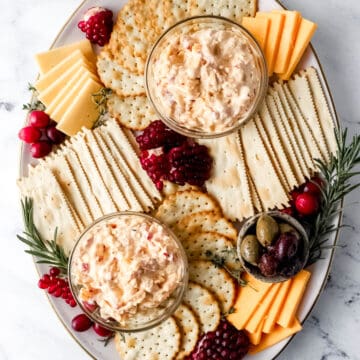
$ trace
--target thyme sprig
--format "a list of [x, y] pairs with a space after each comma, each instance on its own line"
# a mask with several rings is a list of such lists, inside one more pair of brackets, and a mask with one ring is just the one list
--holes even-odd
[[34, 256], [37, 258], [36, 262], [40, 264], [47, 264], [58, 267], [64, 274], [67, 271], [68, 259], [62, 247], [56, 243], [57, 233], [57, 227], [54, 231], [54, 235], [52, 240], [44, 240], [40, 234], [34, 223], [33, 216], [33, 200], [27, 197], [21, 201], [22, 209], [22, 213], [25, 229], [22, 235], [17, 235], [17, 238], [30, 247], [25, 252]]
[[29, 112], [35, 110], [45, 111], [45, 106], [41, 101], [37, 100], [37, 97], [38, 93], [35, 87], [30, 83], [28, 83], [28, 90], [33, 94], [31, 102], [24, 104], [23, 105], [22, 109], [25, 110], [27, 110]]
[[112, 90], [108, 88], [102, 88], [99, 92], [92, 94], [92, 99], [98, 109], [99, 115], [95, 122], [94, 123], [93, 128], [95, 128], [104, 125], [106, 121], [104, 117], [104, 116], [107, 112], [107, 102], [109, 97], [112, 93]]
[[337, 145], [337, 149], [336, 154], [332, 154], [328, 163], [315, 159], [317, 167], [321, 176], [324, 180], [324, 186], [320, 187], [322, 198], [321, 211], [317, 216], [313, 224], [310, 240], [310, 253], [308, 265], [313, 263], [322, 257], [322, 251], [330, 247], [326, 244], [328, 240], [327, 236], [339, 229], [339, 225], [331, 224], [331, 220], [338, 214], [342, 212], [340, 205], [341, 200], [348, 194], [360, 186], [360, 182], [353, 184], [351, 182], [352, 178], [360, 174], [360, 171], [353, 171], [355, 166], [360, 163], [360, 135], [354, 135], [352, 139], [347, 145], [347, 129], [343, 130], [335, 130], [335, 134]]

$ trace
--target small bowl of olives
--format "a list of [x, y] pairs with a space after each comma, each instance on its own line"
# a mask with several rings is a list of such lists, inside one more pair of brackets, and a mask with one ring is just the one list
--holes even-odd
[[237, 250], [239, 258], [245, 270], [256, 278], [262, 281], [275, 283], [284, 281], [292, 277], [305, 267], [309, 254], [309, 242], [307, 234], [302, 225], [295, 219], [289, 215], [276, 211], [271, 211], [258, 214], [247, 220], [243, 225], [238, 235]]

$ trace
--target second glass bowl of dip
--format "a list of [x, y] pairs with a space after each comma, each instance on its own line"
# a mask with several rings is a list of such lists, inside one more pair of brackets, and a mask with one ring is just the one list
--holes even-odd
[[[228, 19], [216, 16], [196, 16], [177, 23], [164, 32], [154, 45], [148, 57], [145, 70], [145, 87], [150, 102], [163, 122], [175, 131], [187, 136], [195, 138], [213, 138], [226, 135], [234, 131], [253, 117], [259, 108], [267, 91], [268, 75], [266, 61], [262, 50], [252, 35], [240, 25]], [[197, 60], [196, 55], [191, 59], [185, 57], [184, 53], [188, 50], [192, 52], [193, 48], [187, 48], [186, 37], [205, 34], [208, 29], [210, 31], [209, 42], [214, 38], [210, 35], [233, 36], [227, 43], [227, 60], [231, 59], [229, 46], [232, 40], [237, 39], [237, 46], [244, 50], [244, 56], [248, 54], [248, 58], [242, 61], [235, 50], [234, 55], [238, 56], [240, 63], [251, 67], [254, 71], [247, 72], [242, 69], [237, 75], [236, 64], [233, 69], [221, 64], [224, 41], [219, 41], [219, 44], [211, 44], [212, 60], [219, 60], [219, 64], [210, 63], [210, 58], [205, 72], [198, 76], [191, 73], [192, 69], [180, 69], [181, 73], [174, 74], [167, 69], [175, 64], [175, 72], [180, 66], [189, 67], [197, 65], [192, 62]], [[233, 75], [229, 79], [229, 86], [220, 94], [225, 99], [218, 100], [219, 92], [210, 92], [202, 97], [195, 94], [188, 95], [188, 90], [192, 91], [191, 83], [184, 88], [181, 78], [188, 82], [189, 78], [188, 74], [195, 79], [194, 85], [210, 89], [204, 82], [216, 82], [219, 75], [224, 76], [219, 83], [224, 83], [230, 71]], [[198, 118], [203, 123], [211, 117], [204, 113], [198, 117], [190, 112], [189, 121], [187, 121], [183, 111], [175, 111], [180, 115], [172, 114], [174, 106], [182, 106], [196, 113], [203, 112], [205, 108], [202, 104], [207, 102], [209, 95], [212, 102], [209, 106], [209, 115], [222, 118], [217, 127], [215, 119], [212, 127], [203, 125], [194, 124]], [[242, 81], [245, 79], [253, 83], [254, 88], [247, 93], [240, 92], [239, 84], [231, 84], [231, 81]], [[228, 90], [234, 85], [237, 89], [238, 94]], [[239, 101], [247, 101], [244, 109], [240, 106]], [[225, 115], [231, 110], [235, 112], [237, 116]], [[173, 94], [181, 96], [178, 102], [174, 98]], [[175, 43], [181, 39], [182, 43], [181, 48]], [[177, 83], [169, 85], [176, 78]], [[216, 67], [217, 76], [212, 68]], [[206, 63], [202, 57], [202, 65]]]
[[[164, 321], [174, 313], [182, 301], [188, 282], [188, 267], [186, 254], [180, 242], [169, 228], [151, 216], [142, 213], [132, 212], [119, 212], [107, 215], [97, 220], [84, 231], [74, 246], [69, 259], [68, 276], [71, 290], [77, 303], [90, 319], [104, 327], [113, 331], [129, 332], [142, 331], [152, 328]], [[134, 291], [140, 287], [146, 288], [146, 296], [155, 299], [157, 289], [162, 292], [165, 286], [161, 286], [159, 279], [152, 279], [152, 273], [155, 278], [159, 273], [164, 274], [161, 267], [157, 268], [162, 261], [161, 256], [169, 258], [165, 263], [176, 263], [176, 283], [156, 307], [142, 308], [141, 300], [135, 302], [136, 306], [129, 306], [131, 314], [125, 319], [120, 319], [119, 311], [109, 303], [114, 302], [120, 306], [128, 306], [130, 301], [136, 300], [135, 296], [144, 296], [144, 292]], [[132, 250], [131, 240], [126, 244], [120, 242], [117, 230], [122, 232], [133, 231], [130, 237], [136, 240], [133, 244], [143, 241], [144, 245]], [[122, 292], [128, 292], [127, 297], [123, 296], [129, 301], [122, 303]], [[129, 228], [116, 230], [125, 223], [129, 224]], [[149, 249], [157, 249], [157, 253], [150, 253]], [[164, 240], [163, 244], [158, 240], [161, 235]], [[115, 246], [109, 246], [109, 242], [115, 241]], [[123, 287], [119, 286], [122, 281], [121, 276], [123, 276]], [[148, 228], [151, 235], [145, 235]], [[153, 245], [149, 245], [144, 242], [153, 242]], [[175, 265], [170, 268], [175, 270]], [[168, 251], [162, 251], [165, 247]], [[120, 259], [122, 264], [116, 261]], [[87, 301], [88, 296], [92, 300]], [[99, 298], [98, 302], [93, 300]]]

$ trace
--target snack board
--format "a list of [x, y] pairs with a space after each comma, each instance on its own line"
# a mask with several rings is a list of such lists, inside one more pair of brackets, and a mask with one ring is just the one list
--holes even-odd
[[[114, 342], [110, 342], [105, 348], [102, 343], [98, 341], [98, 337], [92, 333], [76, 333], [70, 328], [71, 319], [79, 312], [79, 308], [71, 309], [64, 303], [50, 298], [49, 299], [54, 309], [68, 330], [81, 346], [93, 357], [97, 359], [110, 359], [118, 357], [115, 347]], [[329, 250], [323, 254], [325, 259], [316, 263], [311, 266], [312, 275], [298, 313], [299, 321], [303, 322], [306, 318], [314, 305], [326, 281], [333, 254], [333, 250]], [[99, 5], [112, 10], [115, 14], [127, 1], [109, 1], [103, 1], [99, 4], [95, 1], [85, 1], [76, 11], [67, 23], [55, 41], [52, 47], [57, 47], [80, 40], [83, 34], [77, 28], [77, 24], [85, 11], [90, 7]], [[336, 119], [336, 114], [332, 104], [330, 93], [327, 91], [326, 82], [321, 70], [321, 67], [314, 51], [309, 47], [303, 57], [298, 67], [300, 69], [312, 66], [317, 69], [330, 106], [330, 110], [334, 119]], [[290, 339], [287, 339], [270, 348], [255, 355], [248, 355], [247, 357], [257, 360], [266, 359], [274, 359], [284, 348]], [[25, 176], [27, 173], [27, 165], [33, 162], [29, 155], [28, 149], [24, 146], [22, 149], [20, 165], [20, 176]], [[280, 4], [272, 0], [258, 0], [258, 11], [270, 11], [276, 9], [281, 9]], [[337, 238], [337, 234], [333, 234], [328, 244], [334, 244]], [[39, 272], [43, 273], [45, 268], [41, 265], [37, 265]], [[340, 217], [334, 221], [340, 222]]]

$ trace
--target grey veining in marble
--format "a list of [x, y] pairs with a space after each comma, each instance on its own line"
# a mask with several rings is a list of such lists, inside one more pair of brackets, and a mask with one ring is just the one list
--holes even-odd
[[[27, 83], [33, 81], [37, 72], [32, 54], [48, 48], [63, 23], [77, 6], [80, 0], [47, 1], [43, 0], [0, 0], [0, 152], [2, 159], [0, 182], [1, 199], [0, 204], [1, 239], [0, 268], [1, 282], [0, 303], [2, 309], [0, 331], [0, 360], [22, 360], [35, 359], [39, 360], [88, 359], [87, 355], [71, 338], [58, 320], [42, 292], [36, 285], [38, 277], [30, 257], [23, 252], [23, 248], [14, 237], [22, 228], [15, 180], [18, 174], [18, 161], [19, 145], [17, 133], [24, 121], [23, 103], [28, 102]], [[346, 200], [344, 222], [351, 227], [342, 230], [328, 283], [318, 302], [304, 326], [304, 330], [299, 333], [280, 356], [279, 360], [338, 360], [343, 359], [360, 360], [360, 238], [360, 207], [349, 203], [360, 202], [360, 195], [358, 191]], [[283, 4], [291, 9], [300, 10], [304, 16], [320, 24], [313, 43], [320, 58], [330, 86], [341, 122], [349, 128], [350, 134], [359, 133], [360, 117], [359, 113], [360, 85], [359, 69], [360, 57], [360, 4], [358, 0], [287, 0]]]

